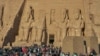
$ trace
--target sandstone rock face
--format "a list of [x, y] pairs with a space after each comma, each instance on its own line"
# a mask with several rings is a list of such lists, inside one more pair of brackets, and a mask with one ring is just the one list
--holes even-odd
[[[95, 0], [91, 1], [93, 2], [92, 6], [90, 0], [74, 0], [76, 1], [70, 0], [48, 0], [50, 1], [46, 0], [8, 0], [6, 1], [0, 0], [0, 40], [1, 46], [5, 46], [10, 43], [10, 46], [22, 46], [26, 44], [29, 45], [36, 44], [34, 43], [40, 44], [44, 42], [45, 43], [48, 45], [50, 44], [54, 44], [56, 46], [63, 46], [63, 42], [64, 38], [77, 36], [78, 37], [82, 37], [80, 36], [86, 37], [90, 37], [95, 36], [97, 37], [99, 42], [97, 43], [100, 43], [100, 39], [99, 41], [100, 36], [98, 35], [100, 35], [98, 30], [100, 30], [99, 27], [99, 12], [99, 8], [98, 6], [100, 3], [96, 1], [100, 1], [99, 0], [93, 1]], [[98, 10], [96, 10], [97, 8]]]

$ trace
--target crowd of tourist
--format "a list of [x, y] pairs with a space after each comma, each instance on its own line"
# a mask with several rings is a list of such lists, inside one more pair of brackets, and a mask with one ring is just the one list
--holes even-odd
[[[36, 44], [32, 45], [34, 46], [24, 47], [26, 46], [22, 47], [12, 47], [11, 49], [7, 48], [3, 48], [5, 49], [1, 48], [0, 51], [0, 56], [70, 56], [72, 55], [70, 55], [70, 52], [64, 53], [63, 51], [62, 53], [61, 47], [56, 47], [43, 45], [40, 46]], [[89, 56], [93, 56], [97, 54], [96, 53], [94, 49], [93, 52], [92, 50]], [[79, 54], [79, 55], [76, 53], [72, 53], [74, 54], [72, 56], [81, 56], [85, 56], [87, 55]]]

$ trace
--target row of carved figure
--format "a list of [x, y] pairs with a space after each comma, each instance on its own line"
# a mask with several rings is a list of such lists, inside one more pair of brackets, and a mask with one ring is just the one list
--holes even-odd
[[[73, 16], [71, 21], [69, 15], [70, 12], [66, 9], [64, 9], [63, 14], [63, 21], [61, 22], [57, 22], [55, 19], [55, 10], [51, 10], [50, 15], [50, 25], [55, 25], [55, 29], [56, 28], [60, 29], [58, 30], [57, 31], [60, 36], [60, 34], [64, 35], [61, 37], [63, 38], [67, 36], [84, 36], [85, 23], [82, 17], [82, 14], [80, 9], [74, 10], [73, 13], [74, 16]], [[29, 37], [31, 39], [33, 38], [29, 36], [32, 35], [32, 31], [35, 29], [36, 30], [37, 28], [38, 32], [33, 33], [38, 35], [37, 39], [38, 37], [38, 40], [42, 38], [41, 37], [43, 33], [42, 31], [46, 29], [49, 27], [46, 28], [46, 20], [47, 20], [45, 15], [42, 15], [42, 12], [39, 18], [42, 19], [42, 24], [41, 22], [37, 22], [41, 24], [41, 26], [40, 24], [38, 28], [38, 25], [35, 25], [36, 21], [35, 23], [34, 13], [34, 9], [30, 6], [30, 12], [27, 20], [26, 23], [28, 23], [28, 27], [26, 29], [26, 26], [21, 28], [25, 29], [24, 30], [24, 38], [26, 41]], [[61, 32], [62, 30], [62, 33]]]
[[[64, 37], [67, 36], [83, 36], [84, 34], [84, 29], [85, 25], [84, 21], [82, 17], [82, 14], [80, 9], [74, 10], [73, 13], [74, 17], [73, 15], [72, 20], [70, 19], [69, 14], [70, 14], [69, 10], [65, 9], [63, 10], [63, 14], [61, 19], [63, 19], [62, 22], [61, 24], [61, 22], [57, 22], [55, 19], [55, 9], [52, 9], [50, 12], [50, 24], [52, 25], [56, 25], [54, 26], [60, 29], [63, 29], [62, 33], [63, 31], [62, 35], [63, 33]], [[34, 8], [33, 10], [32, 6], [30, 6], [30, 12], [28, 16], [28, 18], [26, 22], [28, 23], [28, 28], [30, 29], [28, 29], [26, 34], [23, 35], [30, 35], [30, 33], [33, 29], [33, 27], [35, 24], [34, 12]], [[40, 17], [38, 18], [43, 19], [41, 24], [41, 28], [42, 27], [40, 31], [41, 31], [46, 27], [44, 21], [45, 23], [46, 15], [42, 15], [42, 13], [40, 13]], [[1, 7], [0, 10], [0, 29], [3, 25], [2, 17], [3, 15], [3, 7]], [[60, 30], [58, 30], [58, 33], [62, 31]], [[27, 38], [29, 37], [25, 36], [27, 40]], [[39, 27], [36, 28], [39, 29]], [[41, 32], [40, 32], [38, 33], [43, 33]], [[24, 26], [23, 28], [25, 28]], [[40, 34], [39, 36], [41, 36]]]

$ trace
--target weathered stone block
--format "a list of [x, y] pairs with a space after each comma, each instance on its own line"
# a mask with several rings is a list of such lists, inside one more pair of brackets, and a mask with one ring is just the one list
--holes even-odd
[[75, 52], [79, 54], [81, 53], [85, 53], [84, 50], [85, 50], [84, 47], [84, 41], [83, 37], [74, 37], [73, 42], [73, 49], [74, 51], [72, 52]]
[[[82, 53], [86, 54], [87, 52], [89, 55], [90, 50], [93, 49], [98, 53], [99, 53], [99, 51], [98, 47], [99, 49], [98, 45], [98, 41], [97, 37], [77, 37], [73, 36], [75, 37], [68, 37], [64, 38], [63, 44], [62, 47], [62, 51], [65, 52], [70, 52], [72, 54], [74, 52], [78, 53], [78, 54]], [[85, 40], [85, 44], [84, 42]]]
[[75, 37], [68, 37], [64, 38], [62, 47], [62, 51], [66, 53], [66, 52], [70, 52], [72, 54], [74, 50], [73, 49], [73, 38]]

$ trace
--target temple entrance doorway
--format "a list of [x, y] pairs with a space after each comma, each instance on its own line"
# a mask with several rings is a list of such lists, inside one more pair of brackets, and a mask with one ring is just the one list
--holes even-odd
[[49, 44], [53, 44], [54, 42], [54, 34], [50, 34], [49, 37]]

